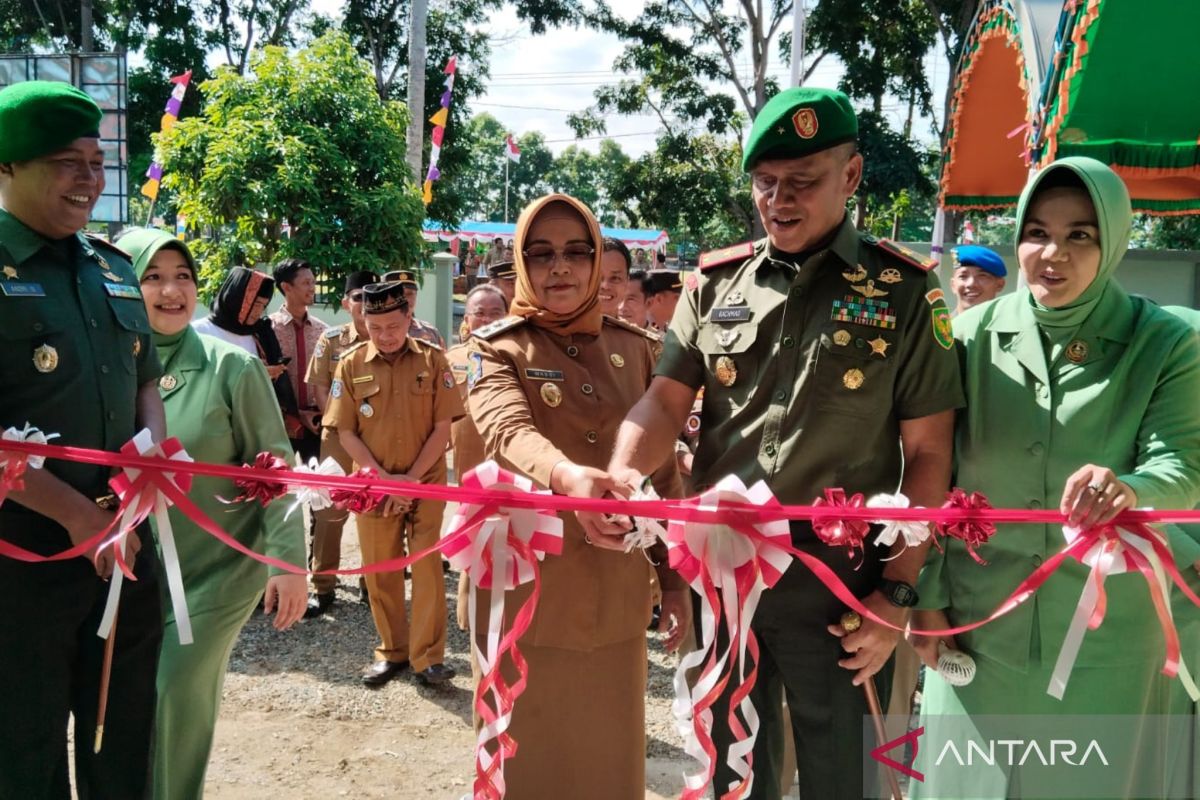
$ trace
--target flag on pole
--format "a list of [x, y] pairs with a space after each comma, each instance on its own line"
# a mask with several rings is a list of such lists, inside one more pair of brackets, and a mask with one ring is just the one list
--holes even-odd
[[520, 162], [520, 150], [513, 138], [512, 134], [508, 134], [506, 138], [505, 149], [505, 156], [514, 162]]
[[[181, 75], [171, 77], [170, 80], [174, 85], [163, 115], [160, 121], [160, 131], [164, 132], [170, 129], [177, 120], [183, 100], [193, 71], [189, 70]], [[156, 162], [152, 162], [146, 174], [149, 179], [141, 188], [141, 193], [154, 201], [157, 197], [162, 176], [162, 166]]]
[[445, 90], [440, 98], [439, 104], [440, 108], [429, 120], [434, 126], [431, 137], [432, 142], [429, 167], [422, 185], [422, 200], [427, 207], [432, 201], [433, 197], [432, 193], [433, 183], [442, 177], [437, 165], [447, 123], [456, 69], [456, 56], [451, 56], [442, 72], [448, 76], [444, 82]]

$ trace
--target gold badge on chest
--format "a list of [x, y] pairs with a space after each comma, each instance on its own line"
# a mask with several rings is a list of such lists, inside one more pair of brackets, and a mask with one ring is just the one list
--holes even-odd
[[838, 346], [847, 346], [851, 340], [851, 335], [846, 329], [838, 329], [833, 335], [833, 342]]
[[855, 367], [846, 371], [843, 376], [843, 383], [846, 388], [852, 391], [859, 389], [863, 384], [865, 380], [863, 372]]
[[33, 362], [36, 370], [42, 373], [49, 373], [54, 371], [57, 367], [59, 363], [59, 357], [55, 348], [47, 344], [43, 344], [34, 350], [33, 355]]
[[868, 271], [861, 265], [857, 265], [854, 269], [847, 270], [842, 273], [843, 278], [853, 283], [854, 282], [862, 281], [868, 275]]
[[722, 356], [717, 359], [715, 372], [718, 382], [727, 387], [734, 385], [737, 379], [738, 374], [736, 364], [733, 359], [727, 356]]
[[18, 278], [18, 273], [16, 269], [12, 266], [8, 265], [1, 270], [6, 279], [14, 280]]
[[1064, 352], [1067, 359], [1075, 364], [1079, 364], [1087, 359], [1089, 352], [1089, 347], [1085, 341], [1077, 339], [1070, 342], [1067, 346]]
[[614, 367], [621, 368], [625, 365], [625, 361], [622, 355], [615, 353], [610, 355], [610, 361]]
[[135, 358], [139, 356], [142, 348], [140, 337], [134, 338], [133, 347], [133, 354]]
[[894, 268], [886, 268], [880, 272], [878, 281], [889, 284], [895, 284], [903, 281], [903, 277], [900, 271]]
[[888, 292], [876, 288], [874, 280], [867, 280], [863, 285], [851, 285], [853, 290], [863, 296], [870, 299], [887, 296]]
[[561, 390], [556, 383], [546, 382], [540, 388], [540, 395], [544, 403], [553, 408], [558, 407], [564, 398]]

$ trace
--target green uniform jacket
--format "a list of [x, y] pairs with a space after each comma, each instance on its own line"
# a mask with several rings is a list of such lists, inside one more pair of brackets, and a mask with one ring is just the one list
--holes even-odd
[[[1088, 462], [1109, 467], [1137, 493], [1139, 507], [1190, 509], [1200, 497], [1200, 343], [1188, 326], [1147, 301], [1129, 296], [1114, 282], [1073, 338], [1087, 347], [1078, 365], [1061, 356], [1048, 368], [1038, 328], [1024, 291], [975, 308], [954, 319], [969, 406], [959, 414], [956, 436], [957, 486], [983, 492], [996, 508], [1057, 509], [1067, 477]], [[1066, 544], [1060, 525], [1002, 525], [979, 553], [988, 565], [976, 565], [959, 541], [946, 541], [944, 555], [932, 550], [919, 585], [922, 608], [947, 608], [954, 625], [976, 620], [989, 614], [1030, 572]], [[962, 645], [1018, 669], [1027, 666], [1036, 630], [1043, 661], [1059, 651], [1089, 570], [1078, 562], [1068, 560], [1032, 599], [999, 620], [959, 638]], [[1126, 573], [1107, 578], [1108, 612], [1100, 629], [1088, 632], [1076, 661], [1081, 667], [1143, 663], [1148, 652], [1162, 652], [1162, 637], [1142, 574]], [[1198, 543], [1175, 528], [1167, 531], [1178, 564], [1190, 565], [1200, 552]]]
[[[115, 247], [79, 234], [60, 241], [49, 241], [0, 208], [0, 429], [32, 424], [46, 433], [61, 434], [52, 444], [116, 451], [136, 432], [136, 395], [139, 387], [158, 378], [162, 371], [150, 340], [150, 328], [136, 277], [127, 257]], [[65, 531], [48, 519], [25, 512], [9, 500], [0, 512], [0, 533], [24, 546], [46, 554], [64, 550], [71, 544]], [[95, 497], [107, 494], [110, 469], [103, 466], [48, 458], [44, 468], [85, 495]]]
[[[253, 463], [258, 453], [267, 451], [291, 461], [292, 453], [270, 381], [260, 361], [234, 346], [188, 328], [174, 355], [167, 361], [160, 389], [167, 415], [168, 435], [178, 438], [194, 461], [238, 465]], [[220, 543], [191, 522], [175, 507], [169, 511], [179, 553], [190, 612], [196, 612], [241, 601], [263, 591], [268, 568]], [[223, 504], [218, 498], [232, 499], [241, 493], [230, 480], [196, 475], [188, 497], [229, 534], [256, 551], [302, 567], [306, 559], [301, 509], [296, 509], [286, 521], [283, 516], [293, 499], [285, 495], [265, 508], [256, 503]], [[281, 574], [272, 567], [269, 574]]]

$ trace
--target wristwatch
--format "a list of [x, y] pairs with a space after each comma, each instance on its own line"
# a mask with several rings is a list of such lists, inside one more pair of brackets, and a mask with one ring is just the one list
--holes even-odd
[[878, 589], [891, 604], [898, 607], [909, 608], [913, 607], [919, 602], [919, 596], [914, 586], [902, 581], [895, 581], [884, 578], [879, 582]]

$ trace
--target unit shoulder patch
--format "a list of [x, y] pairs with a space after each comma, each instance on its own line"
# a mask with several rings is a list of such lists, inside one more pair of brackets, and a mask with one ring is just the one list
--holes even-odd
[[501, 319], [484, 326], [472, 332], [472, 336], [480, 339], [487, 340], [498, 334], [515, 328], [526, 322], [526, 317], [513, 315]]
[[920, 270], [927, 272], [937, 267], [939, 263], [938, 259], [928, 258], [913, 250], [897, 243], [886, 239], [876, 239], [872, 237], [863, 237], [863, 241]]
[[753, 256], [755, 252], [755, 242], [750, 241], [701, 254], [698, 261], [699, 269], [704, 270], [734, 261], [744, 260]]
[[622, 319], [611, 317], [606, 315], [603, 319], [605, 323], [634, 333], [653, 341], [660, 341], [656, 337], [653, 332], [647, 330]]

